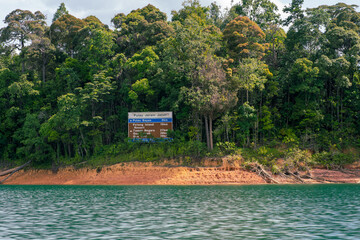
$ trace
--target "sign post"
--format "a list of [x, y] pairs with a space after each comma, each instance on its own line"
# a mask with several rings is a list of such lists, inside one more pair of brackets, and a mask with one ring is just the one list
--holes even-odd
[[167, 135], [167, 130], [173, 130], [173, 116], [172, 112], [128, 112], [128, 138], [135, 140], [139, 140], [147, 142], [147, 141], [151, 141], [155, 138], [156, 139], [169, 139]]

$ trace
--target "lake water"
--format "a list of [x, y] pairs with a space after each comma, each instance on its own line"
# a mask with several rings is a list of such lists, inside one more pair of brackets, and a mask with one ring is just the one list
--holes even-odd
[[360, 185], [272, 185], [250, 186], [8, 186], [0, 186], [0, 239], [360, 239]]

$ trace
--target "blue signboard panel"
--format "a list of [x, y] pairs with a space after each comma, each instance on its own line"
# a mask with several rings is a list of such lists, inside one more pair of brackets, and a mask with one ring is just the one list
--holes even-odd
[[162, 118], [160, 119], [128, 119], [128, 123], [156, 123], [167, 122], [172, 123], [172, 118]]

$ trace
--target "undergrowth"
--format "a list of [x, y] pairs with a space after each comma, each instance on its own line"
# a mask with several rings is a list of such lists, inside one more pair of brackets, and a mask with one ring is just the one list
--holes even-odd
[[[229, 142], [217, 143], [213, 151], [208, 151], [205, 143], [198, 141], [170, 141], [146, 143], [125, 141], [120, 143], [101, 147], [93, 157], [85, 159], [78, 156], [71, 158], [62, 158], [54, 161], [56, 166], [95, 167], [94, 168], [106, 165], [111, 165], [123, 162], [139, 161], [142, 162], [157, 162], [166, 159], [170, 159], [179, 160], [182, 165], [189, 166], [193, 164], [196, 159], [198, 160], [207, 157], [213, 157], [217, 158], [229, 155], [241, 156], [244, 168], [251, 163], [256, 162], [262, 165], [275, 174], [288, 171], [305, 171], [315, 166], [322, 166], [331, 169], [338, 169], [359, 159], [358, 152], [345, 153], [338, 151], [326, 151], [315, 153], [295, 147], [270, 147], [264, 146], [257, 148], [239, 148], [233, 143]], [[35, 168], [54, 168], [54, 164], [50, 165], [36, 164]]]

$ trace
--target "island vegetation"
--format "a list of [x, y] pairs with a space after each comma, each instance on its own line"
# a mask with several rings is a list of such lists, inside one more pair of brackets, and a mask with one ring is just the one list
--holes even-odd
[[[269, 167], [273, 173], [283, 172], [284, 168], [320, 165], [330, 168], [339, 168], [358, 159], [360, 144], [360, 14], [357, 6], [340, 3], [330, 6], [324, 5], [303, 11], [302, 0], [294, 0], [284, 10], [289, 16], [282, 20], [276, 5], [268, 0], [239, 1], [229, 9], [223, 9], [215, 3], [204, 7], [196, 0], [186, 0], [180, 10], [172, 12], [171, 18], [151, 4], [126, 14], [120, 13], [113, 17], [110, 26], [103, 24], [95, 15], [80, 19], [68, 12], [64, 4], [60, 4], [49, 27], [42, 12], [16, 9], [7, 15], [0, 33], [0, 168], [14, 167], [31, 161], [32, 167], [46, 167], [54, 170], [67, 165], [99, 167], [126, 161], [156, 161], [160, 159], [181, 159], [184, 165], [190, 165], [199, 158], [238, 155], [244, 159], [245, 167]], [[146, 143], [128, 141], [127, 113], [144, 111], [172, 111], [174, 115], [174, 130], [167, 133], [174, 141]], [[278, 159], [284, 159], [286, 164], [279, 165]]]

